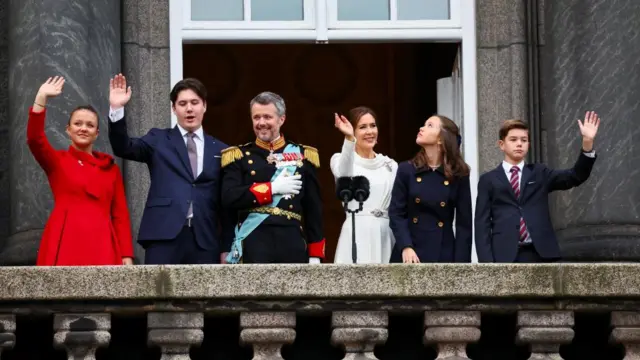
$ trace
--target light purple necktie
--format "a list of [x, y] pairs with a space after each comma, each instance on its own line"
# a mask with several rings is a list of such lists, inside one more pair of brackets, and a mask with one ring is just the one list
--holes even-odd
[[[187, 136], [187, 147], [188, 155], [192, 171], [193, 176], [194, 180], [198, 175], [197, 169], [198, 171], [197, 162], [197, 148], [194, 139], [195, 133], [190, 132], [186, 134]], [[191, 217], [193, 213], [193, 205], [191, 201], [188, 213], [188, 217]]]

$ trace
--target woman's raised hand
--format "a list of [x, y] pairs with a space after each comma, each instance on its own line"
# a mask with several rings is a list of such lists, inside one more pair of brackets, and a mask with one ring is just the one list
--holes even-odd
[[338, 115], [336, 112], [334, 115], [334, 126], [346, 137], [353, 138], [354, 134], [354, 130], [353, 127], [346, 117], [342, 115]]
[[42, 84], [38, 91], [38, 95], [47, 98], [56, 96], [62, 93], [63, 86], [65, 82], [64, 77], [58, 76], [48, 78], [46, 82]]

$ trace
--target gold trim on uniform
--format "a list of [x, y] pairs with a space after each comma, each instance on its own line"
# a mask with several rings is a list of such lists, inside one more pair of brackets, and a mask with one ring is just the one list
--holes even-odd
[[261, 184], [254, 187], [253, 186], [253, 190], [259, 193], [265, 193], [269, 190], [269, 186], [266, 184]]
[[255, 142], [257, 146], [266, 150], [271, 151], [275, 151], [285, 146], [285, 140], [284, 136], [280, 136], [278, 139], [273, 142], [267, 142], [258, 138], [257, 137]]
[[310, 146], [302, 145], [304, 149], [304, 158], [316, 167], [319, 168], [320, 166], [320, 162], [318, 150], [315, 148]]
[[248, 210], [249, 212], [267, 214], [271, 215], [287, 217], [289, 219], [294, 219], [301, 222], [302, 218], [301, 215], [291, 211], [286, 210], [276, 207], [262, 206]]
[[242, 151], [236, 146], [232, 146], [222, 150], [221, 155], [221, 166], [224, 167], [237, 160], [241, 159], [243, 156]]

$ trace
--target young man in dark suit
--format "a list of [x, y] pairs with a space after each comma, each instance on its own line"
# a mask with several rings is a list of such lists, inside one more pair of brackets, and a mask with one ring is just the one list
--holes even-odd
[[115, 155], [128, 160], [147, 163], [151, 182], [137, 240], [145, 249], [145, 264], [204, 264], [224, 262], [232, 242], [235, 219], [230, 211], [223, 211], [221, 204], [221, 153], [228, 145], [203, 132], [202, 122], [206, 108], [207, 89], [199, 80], [191, 78], [180, 80], [173, 88], [169, 97], [178, 122], [175, 127], [162, 129], [154, 128], [140, 138], [128, 136], [124, 107], [131, 98], [131, 88], [127, 86], [125, 77], [121, 73], [110, 80], [109, 139]]
[[583, 122], [578, 121], [582, 139], [582, 150], [572, 169], [553, 170], [542, 164], [524, 164], [529, 147], [528, 125], [518, 120], [506, 120], [499, 132], [499, 145], [504, 154], [504, 160], [498, 167], [482, 175], [479, 180], [476, 204], [475, 222], [476, 249], [479, 262], [535, 263], [556, 261], [560, 259], [560, 249], [551, 221], [548, 203], [548, 193], [558, 190], [567, 190], [580, 185], [589, 178], [596, 156], [593, 145], [600, 121], [597, 114], [588, 111]]

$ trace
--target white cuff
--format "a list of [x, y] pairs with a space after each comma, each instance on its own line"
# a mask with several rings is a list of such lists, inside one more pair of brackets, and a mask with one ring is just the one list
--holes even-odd
[[124, 118], [124, 108], [123, 107], [116, 109], [110, 108], [109, 115], [109, 117], [112, 122], [116, 122]]
[[583, 152], [584, 155], [590, 158], [595, 158], [595, 150], [593, 150], [589, 152]]
[[309, 260], [309, 264], [321, 264], [320, 258], [314, 257], [310, 257]]

